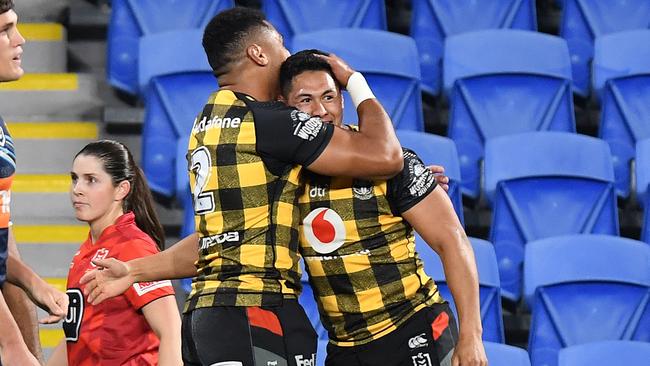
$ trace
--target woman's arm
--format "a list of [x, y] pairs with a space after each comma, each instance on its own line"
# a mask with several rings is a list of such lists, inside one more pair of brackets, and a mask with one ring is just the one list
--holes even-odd
[[160, 340], [159, 353], [159, 366], [177, 366], [183, 364], [181, 354], [181, 326], [180, 317], [174, 296], [165, 296], [153, 301], [142, 308], [142, 311], [148, 323]]
[[68, 366], [67, 359], [67, 351], [66, 342], [64, 338], [56, 347], [47, 362], [47, 366]]

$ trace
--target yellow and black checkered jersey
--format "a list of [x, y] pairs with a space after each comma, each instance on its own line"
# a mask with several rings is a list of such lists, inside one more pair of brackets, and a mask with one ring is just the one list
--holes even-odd
[[192, 290], [186, 303], [186, 311], [198, 308], [216, 306], [272, 306], [281, 304], [283, 298], [295, 298], [300, 289], [299, 244], [298, 240], [299, 216], [297, 205], [301, 165], [307, 166], [317, 158], [331, 139], [334, 127], [278, 102], [257, 102], [250, 96], [222, 89], [211, 95], [203, 110], [194, 122], [189, 141], [188, 166], [195, 213], [195, 227], [199, 237], [199, 259], [197, 263], [197, 276], [193, 279]]
[[311, 285], [318, 304], [323, 324], [328, 331], [330, 340], [340, 346], [352, 346], [366, 343], [383, 336], [394, 330], [420, 309], [430, 304], [443, 302], [432, 279], [425, 274], [422, 263], [415, 250], [413, 230], [401, 215], [426, 197], [436, 186], [435, 178], [413, 151], [404, 149], [404, 170], [389, 181], [366, 181], [349, 178], [330, 178], [303, 171], [306, 184], [305, 191], [300, 198], [301, 231], [300, 235], [301, 253], [304, 258]]

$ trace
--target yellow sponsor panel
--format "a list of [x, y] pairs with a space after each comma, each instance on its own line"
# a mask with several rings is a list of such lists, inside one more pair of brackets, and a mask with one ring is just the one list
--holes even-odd
[[73, 91], [78, 89], [78, 79], [77, 74], [67, 73], [34, 73], [23, 75], [19, 80], [10, 82], [0, 83], [0, 91]]
[[7, 125], [12, 138], [17, 139], [89, 139], [94, 140], [98, 138], [98, 128], [96, 123], [92, 122], [70, 121], [68, 122], [8, 122]]
[[23, 37], [28, 41], [62, 41], [63, 39], [64, 29], [62, 25], [57, 23], [19, 23], [17, 26]]
[[88, 238], [88, 227], [85, 225], [13, 225], [12, 229], [18, 243], [23, 244], [31, 244], [36, 243], [40, 244], [45, 243], [63, 243], [67, 244], [72, 243], [78, 243], [80, 244]]

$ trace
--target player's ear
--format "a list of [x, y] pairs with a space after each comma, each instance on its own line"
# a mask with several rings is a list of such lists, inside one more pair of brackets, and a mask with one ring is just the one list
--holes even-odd
[[120, 182], [116, 188], [115, 193], [115, 199], [116, 201], [123, 200], [127, 197], [131, 189], [130, 182], [126, 180], [125, 180], [121, 182]]
[[257, 44], [253, 43], [246, 48], [246, 55], [255, 63], [260, 66], [265, 66], [269, 63], [269, 59], [261, 46]]

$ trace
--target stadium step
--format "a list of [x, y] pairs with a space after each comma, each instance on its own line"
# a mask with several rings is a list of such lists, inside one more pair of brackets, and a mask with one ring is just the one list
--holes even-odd
[[27, 41], [23, 47], [22, 66], [26, 73], [62, 73], [66, 71], [67, 63], [67, 38], [65, 29], [61, 24], [55, 23], [19, 23], [18, 28], [20, 32]]
[[90, 74], [58, 73], [35, 73], [33, 74], [25, 74], [21, 79], [17, 81], [0, 84], [0, 110], [5, 120], [26, 120], [30, 121], [42, 119], [48, 120], [70, 118], [76, 119], [80, 117], [100, 116], [102, 103], [98, 95], [97, 82], [94, 75]]
[[[8, 121], [8, 128], [15, 142], [18, 163], [17, 170], [19, 174], [59, 174], [63, 173], [67, 175], [70, 170], [72, 159], [79, 150], [89, 142], [98, 139], [98, 128], [95, 122], [76, 122], [72, 121], [62, 122], [16, 122]], [[39, 184], [39, 179], [44, 180], [48, 176], [24, 178], [23, 183]], [[42, 184], [38, 189], [45, 189], [48, 184]]]
[[69, 6], [70, 0], [18, 0], [14, 2], [15, 6], [15, 10], [20, 17], [19, 22], [40, 22], [53, 21], [57, 22], [63, 20], [66, 10]]

